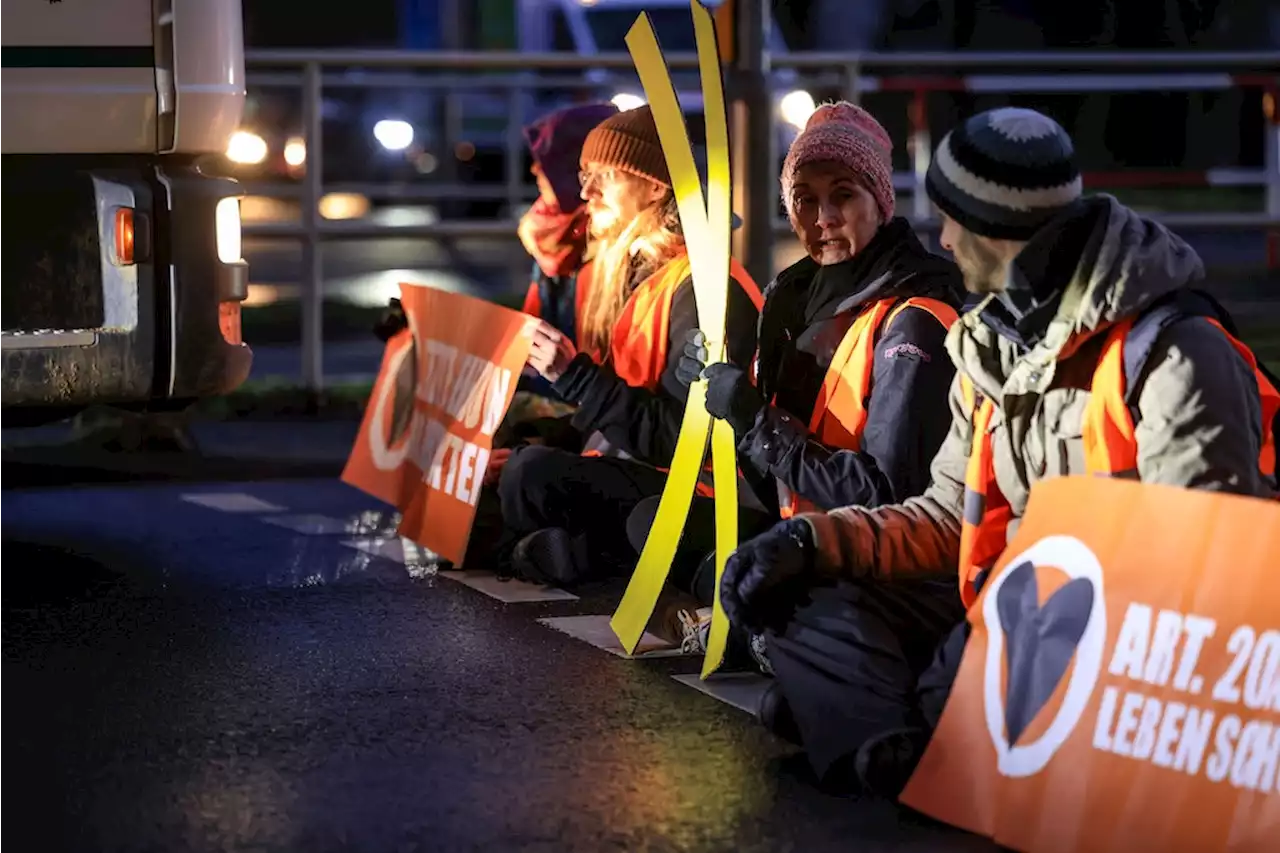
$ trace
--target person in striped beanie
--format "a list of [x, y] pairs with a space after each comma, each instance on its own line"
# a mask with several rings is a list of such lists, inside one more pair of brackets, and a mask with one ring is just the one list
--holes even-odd
[[1034, 110], [1010, 107], [993, 110], [976, 115], [946, 135], [937, 149], [926, 178], [926, 193], [944, 217], [943, 247], [952, 252], [972, 292], [983, 295], [1004, 289], [1003, 275], [1022, 247], [1043, 227], [1081, 199], [1082, 183], [1071, 138], [1056, 121]]
[[[922, 755], [950, 692], [968, 635], [963, 609], [972, 606], [1022, 517], [1037, 483], [1056, 477], [1107, 474], [1148, 483], [1265, 498], [1277, 497], [1275, 446], [1280, 404], [1276, 384], [1235, 334], [1231, 318], [1202, 288], [1205, 268], [1193, 248], [1165, 227], [1104, 195], [1085, 197], [1071, 139], [1053, 119], [1030, 109], [1002, 108], [974, 115], [943, 138], [927, 176], [926, 190], [943, 217], [941, 244], [955, 256], [969, 290], [983, 298], [950, 328], [945, 348], [958, 373], [949, 391], [949, 431], [931, 465], [931, 482], [921, 497], [798, 515], [737, 548], [723, 571], [719, 596], [731, 624], [762, 631], [812, 761], [817, 748], [861, 790], [893, 797], [901, 791]], [[950, 627], [920, 620], [908, 631], [894, 626], [882, 604], [886, 591], [948, 578], [957, 599]], [[780, 668], [777, 650], [810, 642], [823, 625], [822, 666], [809, 668], [807, 690], [822, 689], [823, 703], [794, 703], [795, 688]], [[1040, 659], [1022, 681], [1053, 690], [1062, 672]], [[845, 590], [846, 610], [837, 617], [820, 618], [818, 599], [830, 589]], [[816, 590], [809, 601], [796, 595], [796, 588]], [[1105, 425], [1085, 413], [1106, 411]], [[1119, 364], [1101, 355], [1122, 352]]]

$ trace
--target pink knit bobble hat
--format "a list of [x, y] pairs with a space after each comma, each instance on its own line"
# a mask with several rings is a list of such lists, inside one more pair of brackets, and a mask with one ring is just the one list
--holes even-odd
[[845, 101], [820, 105], [809, 118], [804, 129], [793, 142], [783, 163], [781, 182], [783, 202], [789, 212], [792, 208], [791, 190], [801, 166], [819, 162], [830, 162], [845, 166], [857, 175], [876, 200], [883, 222], [893, 218], [895, 203], [891, 166], [892, 140], [877, 120], [863, 108]]

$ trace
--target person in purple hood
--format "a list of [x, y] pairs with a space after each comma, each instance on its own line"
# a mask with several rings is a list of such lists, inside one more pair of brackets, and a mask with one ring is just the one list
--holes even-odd
[[[522, 130], [534, 164], [530, 167], [540, 194], [520, 220], [516, 233], [534, 262], [532, 275], [522, 310], [547, 321], [581, 346], [578, 340], [579, 313], [585, 302], [586, 288], [578, 288], [578, 274], [589, 257], [587, 211], [580, 194], [579, 163], [581, 150], [587, 134], [603, 121], [619, 111], [610, 103], [592, 103], [564, 107], [540, 118]], [[375, 328], [375, 334], [385, 342], [407, 325], [399, 300], [393, 299]]]
[[539, 197], [521, 219], [517, 232], [526, 250], [534, 260], [533, 274], [523, 308], [525, 312], [543, 319], [563, 332], [581, 348], [583, 343], [578, 339], [579, 314], [585, 302], [585, 288], [580, 288], [578, 274], [588, 256], [588, 214], [580, 193], [579, 160], [586, 135], [600, 123], [619, 111], [611, 104], [587, 104], [564, 108], [551, 113], [525, 128], [524, 133], [533, 161], [531, 169], [539, 190]]

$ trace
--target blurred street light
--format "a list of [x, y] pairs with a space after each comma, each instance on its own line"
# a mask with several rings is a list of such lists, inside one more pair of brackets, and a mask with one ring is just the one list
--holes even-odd
[[619, 110], [623, 112], [641, 107], [645, 104], [644, 98], [635, 94], [623, 92], [617, 94], [610, 100]]
[[413, 142], [414, 134], [412, 126], [406, 121], [395, 119], [385, 119], [377, 122], [374, 127], [373, 132], [376, 139], [384, 148], [390, 151], [401, 151], [407, 148]]
[[262, 137], [252, 132], [242, 130], [234, 132], [229, 140], [226, 155], [229, 160], [235, 163], [251, 165], [261, 163], [266, 159], [268, 152], [267, 144]]
[[306, 156], [306, 149], [304, 141], [300, 138], [294, 137], [288, 140], [283, 151], [283, 156], [286, 164], [292, 167], [296, 167], [300, 166], [305, 162]]
[[816, 109], [815, 101], [808, 91], [800, 90], [794, 90], [783, 97], [779, 105], [782, 116], [785, 121], [799, 129], [803, 129], [805, 124]]
[[362, 194], [334, 192], [324, 195], [319, 202], [318, 209], [321, 216], [327, 220], [339, 220], [358, 219], [367, 215], [370, 209], [370, 200]]

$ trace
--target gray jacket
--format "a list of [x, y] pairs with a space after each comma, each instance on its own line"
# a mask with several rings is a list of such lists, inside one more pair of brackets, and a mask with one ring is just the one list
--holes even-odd
[[[849, 507], [802, 516], [814, 530], [820, 569], [830, 574], [887, 577], [954, 575], [957, 571], [965, 474], [972, 441], [971, 414], [960, 397], [959, 376], [963, 374], [997, 407], [992, 420], [992, 448], [997, 484], [1014, 511], [1011, 537], [1025, 509], [1031, 485], [1041, 479], [1085, 472], [1081, 423], [1096, 358], [1088, 357], [1088, 339], [1177, 289], [1195, 285], [1203, 276], [1203, 265], [1193, 250], [1177, 236], [1104, 195], [1087, 202], [1086, 234], [1054, 314], [1030, 350], [995, 330], [988, 318], [992, 296], [964, 316], [950, 331], [946, 347], [959, 372], [950, 389], [951, 429], [931, 467], [931, 484], [923, 496], [876, 509]], [[1262, 439], [1261, 410], [1255, 376], [1226, 337], [1208, 322], [1191, 320], [1169, 326], [1156, 341], [1143, 374], [1138, 377], [1136, 432], [1139, 476], [1145, 482], [1269, 497], [1273, 489], [1257, 468]], [[1051, 223], [1035, 236], [1014, 262], [1025, 274], [1062, 260], [1062, 237]], [[1080, 359], [1063, 354], [1068, 341]]]

